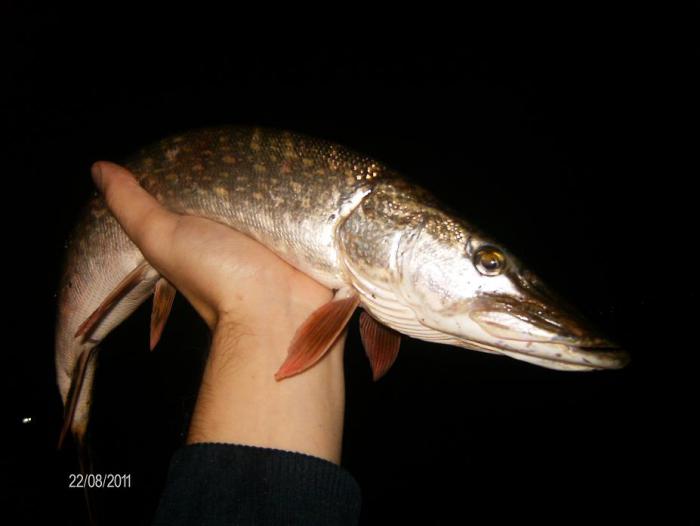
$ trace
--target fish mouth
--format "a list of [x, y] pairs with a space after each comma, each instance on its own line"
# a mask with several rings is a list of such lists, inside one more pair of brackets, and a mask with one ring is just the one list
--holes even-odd
[[469, 315], [488, 336], [486, 342], [473, 342], [486, 349], [499, 352], [518, 359], [555, 369], [570, 370], [619, 369], [626, 366], [630, 360], [629, 354], [614, 343], [603, 337], [584, 320], [581, 315], [566, 307], [561, 307], [534, 297], [527, 298], [504, 295], [489, 294], [480, 297], [473, 302]]

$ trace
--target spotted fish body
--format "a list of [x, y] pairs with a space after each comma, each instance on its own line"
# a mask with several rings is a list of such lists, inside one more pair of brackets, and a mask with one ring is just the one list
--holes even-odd
[[[125, 163], [145, 189], [172, 210], [215, 220], [254, 238], [294, 266], [328, 288], [347, 290], [359, 297], [359, 305], [381, 324], [412, 337], [490, 352], [498, 352], [553, 368], [572, 370], [619, 367], [624, 364], [623, 355], [556, 308], [534, 278], [524, 273], [516, 259], [504, 251], [509, 260], [500, 277], [483, 276], [476, 271], [475, 254], [494, 244], [464, 220], [447, 213], [429, 193], [403, 180], [400, 175], [378, 162], [335, 144], [287, 132], [255, 128], [226, 127], [193, 131], [166, 139], [143, 150]], [[78, 328], [131, 271], [144, 261], [142, 255], [109, 212], [101, 196], [93, 198], [71, 237], [60, 291], [56, 343], [56, 366], [59, 391], [65, 403], [80, 365], [99, 342], [152, 294], [159, 275], [150, 267], [133, 288], [103, 316], [86, 338], [75, 338]], [[89, 407], [91, 368], [77, 397], [73, 431], [84, 431]], [[519, 313], [507, 305], [523, 306]]]
[[[348, 282], [338, 256], [336, 232], [346, 217], [370, 191], [375, 180], [393, 176], [383, 165], [339, 146], [289, 133], [246, 128], [221, 128], [200, 130], [166, 139], [142, 151], [123, 164], [134, 173], [144, 188], [174, 211], [205, 217], [225, 224], [261, 242], [291, 264], [330, 288], [342, 288]], [[154, 271], [108, 314], [88, 339], [82, 342], [74, 336], [78, 327], [129, 272], [143, 260], [141, 253], [129, 239], [107, 209], [102, 197], [94, 197], [71, 237], [68, 248], [66, 268], [60, 287], [56, 358], [59, 389], [65, 402], [73, 370], [80, 354], [90, 349], [150, 296], [158, 276]]]

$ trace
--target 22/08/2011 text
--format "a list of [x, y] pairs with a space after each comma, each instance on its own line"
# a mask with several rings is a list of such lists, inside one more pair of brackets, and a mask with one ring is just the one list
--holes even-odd
[[131, 474], [114, 474], [110, 473], [102, 474], [80, 474], [72, 473], [68, 475], [68, 488], [131, 488]]

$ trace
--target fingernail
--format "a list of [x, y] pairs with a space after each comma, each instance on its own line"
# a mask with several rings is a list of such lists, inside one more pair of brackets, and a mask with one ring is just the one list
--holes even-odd
[[102, 172], [101, 167], [99, 162], [95, 162], [91, 168], [91, 172], [93, 180], [96, 185], [101, 192], [103, 190], [102, 179]]

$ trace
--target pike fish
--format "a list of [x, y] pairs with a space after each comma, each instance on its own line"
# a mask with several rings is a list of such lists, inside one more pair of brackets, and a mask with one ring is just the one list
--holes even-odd
[[[441, 205], [429, 192], [407, 181], [388, 166], [336, 144], [293, 133], [260, 128], [225, 127], [197, 130], [167, 138], [143, 150], [124, 163], [148, 192], [173, 211], [209, 218], [248, 235], [321, 284], [336, 291], [334, 299], [314, 312], [299, 328], [290, 345], [287, 359], [276, 374], [278, 381], [313, 366], [332, 345], [358, 307], [364, 309], [360, 317], [361, 338], [376, 380], [387, 372], [396, 359], [402, 335], [453, 346], [504, 355], [544, 367], [567, 371], [623, 368], [629, 355], [591, 328], [578, 313], [556, 297], [502, 245]], [[61, 442], [69, 429], [81, 443], [87, 425], [98, 344], [145, 300], [154, 295], [150, 348], [157, 344], [176, 290], [147, 262], [105, 206], [102, 196], [94, 197], [71, 235], [59, 292], [55, 357], [58, 387], [67, 412]]]

